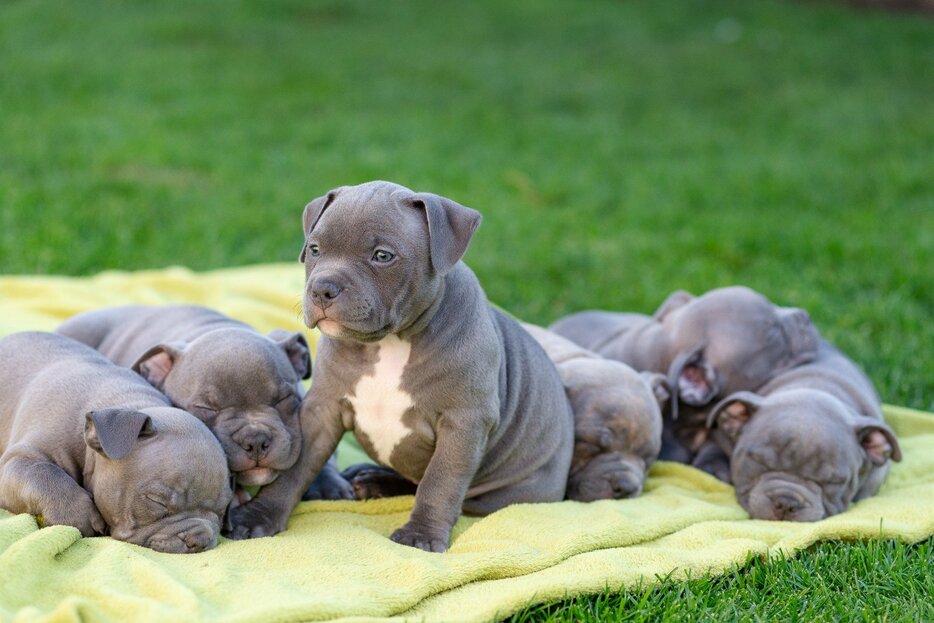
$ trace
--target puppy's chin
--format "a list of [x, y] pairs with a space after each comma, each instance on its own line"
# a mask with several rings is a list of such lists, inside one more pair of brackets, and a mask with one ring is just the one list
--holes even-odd
[[242, 486], [264, 486], [274, 481], [277, 477], [279, 472], [270, 468], [262, 467], [256, 467], [251, 469], [246, 470], [236, 473], [237, 483]]
[[317, 322], [317, 328], [325, 335], [332, 338], [339, 338], [342, 334], [342, 328], [340, 324], [334, 320], [325, 318]]

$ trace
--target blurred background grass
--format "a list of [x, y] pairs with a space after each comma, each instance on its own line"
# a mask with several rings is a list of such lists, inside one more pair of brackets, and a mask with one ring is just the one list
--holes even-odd
[[523, 318], [544, 324], [569, 311], [593, 307], [651, 312], [674, 288], [698, 291], [743, 282], [780, 303], [807, 307], [822, 331], [866, 368], [887, 402], [934, 410], [934, 21], [915, 15], [857, 11], [835, 3], [691, 0], [455, 2], [410, 1], [126, 2], [91, 0], [84, 2], [0, 2], [0, 269], [5, 273], [89, 274], [104, 269], [138, 269], [180, 264], [199, 269], [296, 259], [302, 240], [300, 216], [304, 203], [335, 186], [380, 178], [450, 196], [486, 216], [467, 257], [493, 300]]

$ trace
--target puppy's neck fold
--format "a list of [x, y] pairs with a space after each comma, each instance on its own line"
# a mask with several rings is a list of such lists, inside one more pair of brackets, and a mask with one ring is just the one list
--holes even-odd
[[447, 277], [440, 279], [435, 295], [431, 297], [428, 305], [422, 310], [416, 313], [413, 321], [403, 328], [395, 333], [400, 339], [407, 340], [416, 335], [428, 327], [440, 308], [445, 298]]

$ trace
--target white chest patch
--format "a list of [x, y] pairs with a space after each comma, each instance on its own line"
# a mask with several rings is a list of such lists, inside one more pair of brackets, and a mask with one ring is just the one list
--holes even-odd
[[345, 397], [354, 409], [355, 426], [367, 435], [373, 445], [379, 460], [388, 466], [392, 450], [413, 430], [402, 422], [402, 417], [406, 411], [414, 405], [411, 395], [401, 389], [401, 379], [411, 351], [411, 344], [393, 335], [389, 335], [378, 342], [377, 360], [372, 374], [363, 376], [359, 379], [354, 387], [352, 395]]

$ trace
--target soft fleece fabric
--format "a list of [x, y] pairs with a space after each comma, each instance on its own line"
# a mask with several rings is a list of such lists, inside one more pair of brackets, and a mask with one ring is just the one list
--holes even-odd
[[[367, 502], [307, 502], [295, 509], [287, 531], [275, 537], [238, 542], [224, 540], [212, 551], [191, 555], [163, 554], [103, 537], [82, 538], [76, 529], [61, 526], [39, 529], [33, 517], [0, 512], [0, 621], [362, 621], [379, 620], [486, 621], [503, 617], [529, 604], [654, 581], [656, 577], [719, 573], [756, 555], [791, 554], [820, 540], [897, 537], [912, 543], [934, 535], [934, 415], [888, 406], [885, 415], [900, 437], [905, 461], [894, 466], [881, 493], [838, 516], [810, 524], [750, 520], [734, 499], [732, 488], [691, 467], [661, 461], [651, 470], [644, 495], [635, 500], [512, 506], [483, 519], [461, 518], [447, 554], [429, 554], [392, 543], [386, 537], [407, 518], [414, 499], [405, 497]], [[266, 265], [198, 274], [180, 268], [132, 273], [108, 272], [90, 278], [0, 277], [0, 335], [21, 330], [50, 330], [69, 315], [95, 307], [124, 304], [196, 303], [211, 306], [266, 331], [275, 328], [302, 330], [299, 308], [303, 271], [296, 265]], [[342, 464], [360, 460], [359, 449], [342, 446]]]

